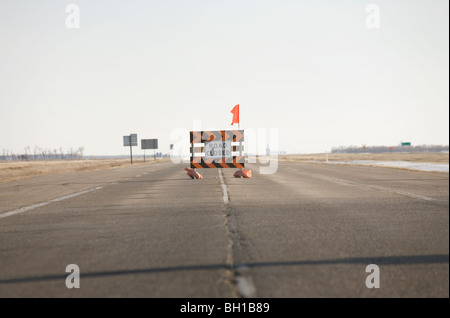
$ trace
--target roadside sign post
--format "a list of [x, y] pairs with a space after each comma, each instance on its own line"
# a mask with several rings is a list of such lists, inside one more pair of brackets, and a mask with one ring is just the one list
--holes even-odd
[[154, 151], [154, 161], [156, 161], [156, 149], [158, 149], [158, 139], [141, 139], [141, 149], [143, 149], [144, 151], [144, 160], [145, 162], [145, 149], [153, 149]]
[[130, 148], [130, 158], [131, 164], [133, 164], [132, 151], [132, 146], [137, 146], [137, 134], [131, 134], [127, 136], [123, 136], [123, 146], [129, 146]]
[[130, 154], [131, 164], [133, 164], [132, 153], [132, 147], [131, 138], [131, 134], [129, 137], [130, 143], [129, 141], [130, 145]]

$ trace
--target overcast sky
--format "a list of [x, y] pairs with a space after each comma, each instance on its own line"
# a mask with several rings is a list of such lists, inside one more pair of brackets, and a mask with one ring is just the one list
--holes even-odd
[[[198, 0], [120, 1], [48, 1], [0, 0], [0, 148], [22, 153], [26, 146], [56, 149], [85, 147], [85, 155], [109, 155], [128, 154], [129, 150], [122, 145], [122, 136], [137, 132], [138, 139], [159, 138], [159, 151], [168, 152], [171, 132], [178, 128], [193, 129], [193, 120], [201, 120], [202, 128], [231, 129], [232, 107], [240, 103], [241, 128], [279, 128], [279, 150], [304, 153], [329, 151], [332, 147], [355, 145], [397, 145], [403, 140], [418, 144], [449, 144], [449, 0], [359, 1], [262, 1]], [[80, 8], [80, 24], [78, 29], [68, 28], [66, 7], [72, 2]], [[367, 6], [372, 3], [379, 7], [379, 28], [369, 28]]]

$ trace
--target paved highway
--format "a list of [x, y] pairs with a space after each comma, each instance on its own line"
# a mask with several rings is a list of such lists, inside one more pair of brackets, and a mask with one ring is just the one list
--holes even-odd
[[[203, 169], [204, 179], [192, 180], [187, 177], [182, 165], [163, 163], [110, 170], [51, 175], [0, 184], [0, 297], [287, 297], [449, 297], [449, 174], [418, 172], [397, 169], [310, 163], [280, 162], [277, 174], [260, 176], [258, 166], [249, 165], [253, 170], [253, 179], [237, 179], [232, 176], [235, 169]], [[80, 288], [66, 288], [66, 267], [74, 263], [80, 268]], [[365, 270], [368, 264], [378, 264], [380, 288], [366, 288], [366, 278], [371, 274]]]

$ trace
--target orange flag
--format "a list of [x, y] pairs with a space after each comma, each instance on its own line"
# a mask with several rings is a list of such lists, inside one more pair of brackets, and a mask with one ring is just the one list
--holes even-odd
[[232, 125], [235, 123], [239, 123], [239, 104], [235, 105], [231, 112], [233, 115], [231, 126]]

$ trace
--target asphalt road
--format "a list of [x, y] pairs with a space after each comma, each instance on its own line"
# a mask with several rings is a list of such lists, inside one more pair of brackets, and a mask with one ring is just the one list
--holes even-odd
[[[253, 170], [253, 179], [237, 179], [232, 176], [235, 169], [223, 169], [223, 179], [218, 169], [203, 169], [204, 179], [192, 180], [187, 177], [182, 165], [163, 163], [112, 170], [53, 175], [0, 184], [0, 297], [279, 297], [283, 298], [312, 297], [449, 297], [449, 174], [418, 172], [397, 169], [311, 163], [280, 162], [277, 173], [272, 175], [260, 175], [258, 165], [249, 165]], [[80, 268], [80, 288], [66, 288], [66, 267], [74, 263]], [[365, 271], [368, 264], [375, 264], [379, 267], [380, 288], [366, 288], [366, 278], [372, 274]]]

